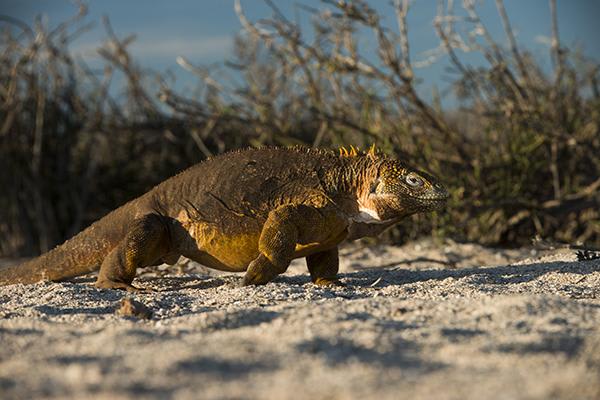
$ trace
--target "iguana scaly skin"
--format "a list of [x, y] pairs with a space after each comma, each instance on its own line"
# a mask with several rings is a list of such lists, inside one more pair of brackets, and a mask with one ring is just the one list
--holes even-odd
[[342, 151], [338, 154], [331, 151], [300, 148], [263, 148], [231, 152], [206, 160], [163, 182], [145, 194], [110, 213], [65, 243], [35, 259], [21, 265], [0, 270], [0, 285], [35, 282], [46, 279], [56, 281], [81, 275], [99, 269], [96, 287], [139, 290], [131, 284], [138, 268], [163, 263], [174, 263], [182, 255], [214, 269], [237, 272], [245, 271], [244, 284], [265, 284], [286, 270], [293, 258], [305, 257], [312, 281], [319, 285], [336, 284], [338, 267], [338, 246], [343, 240], [375, 235], [409, 215], [438, 209], [444, 205], [449, 193], [432, 176], [412, 168], [398, 160], [371, 152]]

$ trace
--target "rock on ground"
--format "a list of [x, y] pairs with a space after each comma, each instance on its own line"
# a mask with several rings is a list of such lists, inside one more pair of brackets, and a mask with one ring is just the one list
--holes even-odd
[[[527, 250], [500, 251], [467, 244], [423, 242], [402, 247], [348, 247], [342, 251], [342, 280], [347, 287], [321, 288], [311, 285], [302, 262], [295, 262], [286, 275], [263, 287], [239, 287], [241, 275], [219, 274], [191, 263], [147, 271], [134, 283], [158, 290], [148, 295], [92, 288], [93, 278], [85, 277], [70, 282], [0, 287], [0, 399], [52, 398], [295, 399], [600, 399], [600, 260], [579, 262], [569, 250], [535, 254]], [[117, 313], [123, 299], [127, 304], [152, 312], [139, 319], [135, 313]]]

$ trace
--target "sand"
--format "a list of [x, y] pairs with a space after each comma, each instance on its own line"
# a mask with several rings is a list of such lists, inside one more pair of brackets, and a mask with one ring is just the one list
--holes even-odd
[[[146, 271], [135, 283], [158, 290], [154, 293], [134, 295], [119, 291], [100, 291], [92, 287], [93, 277], [82, 277], [70, 282], [0, 287], [0, 399], [35, 398], [274, 399], [600, 399], [600, 259], [579, 262], [571, 251], [497, 250], [450, 242], [437, 244], [427, 241], [400, 247], [355, 245], [342, 249], [341, 278], [347, 287], [321, 288], [311, 285], [303, 262], [296, 262], [284, 276], [263, 287], [239, 287], [242, 275], [217, 273], [192, 263]], [[124, 298], [139, 302], [151, 312], [150, 319], [125, 316], [117, 312]]]

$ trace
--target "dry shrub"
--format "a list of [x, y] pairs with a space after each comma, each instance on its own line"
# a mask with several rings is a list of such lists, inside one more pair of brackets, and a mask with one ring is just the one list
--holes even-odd
[[[387, 26], [384, 19], [365, 1], [324, 1], [320, 9], [303, 8], [312, 20], [313, 32], [304, 32], [267, 0], [274, 13], [257, 24], [247, 19], [239, 2], [234, 7], [246, 32], [237, 38], [234, 59], [218, 70], [192, 65], [183, 57], [178, 64], [200, 77], [199, 95], [192, 98], [173, 91], [169, 80], [136, 64], [126, 48], [134, 38], [117, 39], [106, 20], [107, 42], [99, 51], [106, 63], [102, 74], [93, 73], [69, 53], [68, 43], [86, 27], [82, 22], [84, 6], [74, 19], [51, 29], [38, 24], [33, 28], [5, 16], [0, 59], [0, 154], [4, 194], [0, 199], [0, 254], [29, 254], [45, 250], [121, 203], [137, 195], [174, 172], [212, 154], [243, 146], [306, 144], [310, 146], [368, 145], [375, 142], [380, 148], [440, 175], [453, 192], [448, 210], [433, 217], [418, 217], [394, 230], [390, 236], [396, 242], [434, 231], [435, 235], [499, 245], [523, 245], [537, 235], [556, 241], [600, 243], [600, 158], [598, 65], [560, 45], [554, 0], [550, 0], [553, 34], [550, 51], [554, 67], [548, 72], [527, 51], [518, 46], [501, 0], [495, 1], [509, 45], [505, 47], [491, 37], [470, 0], [466, 0], [455, 14], [451, 3], [441, 2], [433, 26], [441, 41], [429, 62], [439, 62], [435, 57], [446, 56], [457, 77], [452, 87], [461, 107], [444, 111], [438, 101], [428, 102], [419, 95], [407, 37], [409, 1], [393, 2], [395, 26]], [[115, 98], [108, 89], [114, 72], [124, 76], [123, 96]], [[464, 51], [478, 52], [487, 63], [473, 67], [460, 59]], [[360, 47], [358, 38], [370, 33], [377, 46], [375, 52]]]

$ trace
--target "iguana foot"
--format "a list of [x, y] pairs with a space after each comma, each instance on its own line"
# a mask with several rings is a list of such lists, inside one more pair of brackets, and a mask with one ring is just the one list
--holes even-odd
[[125, 290], [129, 292], [136, 293], [152, 293], [156, 291], [153, 289], [145, 288], [141, 288], [122, 282], [104, 281], [98, 281], [94, 284], [96, 288], [105, 289], [112, 289]]
[[264, 285], [271, 281], [278, 274], [276, 273], [274, 274], [261, 272], [249, 273], [247, 272], [243, 279], [242, 286], [257, 285]]
[[340, 279], [335, 278], [331, 279], [327, 278], [316, 278], [313, 282], [315, 285], [323, 287], [330, 287], [334, 286], [341, 287], [345, 287], [348, 286], [339, 280]]
[[318, 286], [324, 286], [322, 287], [329, 286], [335, 286], [344, 287], [347, 285], [343, 283], [338, 279], [336, 277], [335, 279], [321, 278], [317, 278], [313, 283]]
[[285, 271], [278, 268], [270, 262], [268, 258], [261, 254], [261, 255], [251, 262], [244, 277], [242, 285], [244, 286], [253, 285], [264, 285], [281, 273]]

